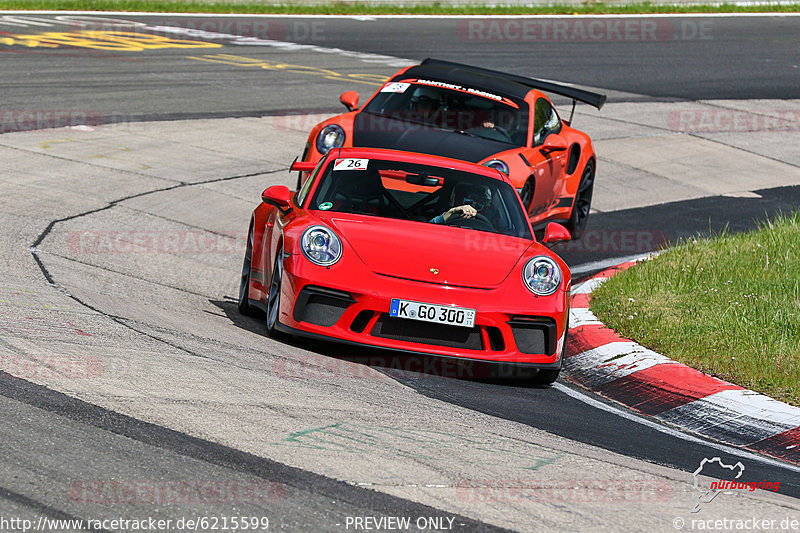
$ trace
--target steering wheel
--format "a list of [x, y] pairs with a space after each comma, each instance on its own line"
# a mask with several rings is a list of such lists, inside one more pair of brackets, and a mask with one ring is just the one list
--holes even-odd
[[497, 126], [491, 127], [479, 126], [477, 127], [471, 128], [467, 131], [479, 136], [482, 137], [503, 142], [513, 142], [510, 134], [504, 128]]
[[496, 228], [492, 222], [484, 215], [478, 212], [474, 217], [470, 218], [461, 217], [461, 216], [448, 218], [448, 220], [444, 222], [445, 225], [463, 227], [470, 229], [485, 231], [495, 232]]

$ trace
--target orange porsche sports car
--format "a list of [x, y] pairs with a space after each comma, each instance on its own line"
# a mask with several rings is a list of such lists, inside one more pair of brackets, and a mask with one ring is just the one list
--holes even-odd
[[[558, 221], [565, 225], [574, 238], [579, 238], [586, 226], [591, 204], [596, 168], [596, 158], [589, 135], [570, 127], [571, 120], [562, 120], [544, 91], [571, 98], [573, 114], [577, 100], [601, 109], [607, 96], [569, 86], [441, 60], [427, 59], [420, 64], [402, 69], [381, 86], [363, 106], [358, 105], [359, 95], [354, 91], [347, 91], [339, 98], [349, 111], [320, 123], [312, 129], [302, 158], [302, 162], [317, 163], [330, 149], [342, 147], [384, 148], [437, 155], [482, 164], [507, 174], [519, 194], [534, 228], [542, 228], [547, 222]], [[308, 173], [302, 172], [298, 176], [298, 190]]]

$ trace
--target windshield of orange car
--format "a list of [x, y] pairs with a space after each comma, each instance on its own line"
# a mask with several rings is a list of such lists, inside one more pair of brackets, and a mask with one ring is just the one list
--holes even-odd
[[399, 161], [347, 157], [330, 160], [321, 176], [312, 199], [307, 207], [316, 210], [348, 213], [442, 225], [532, 239], [526, 216], [514, 189], [507, 182], [478, 174], [439, 167]]
[[[474, 88], [427, 80], [418, 80], [414, 82], [390, 82], [364, 107], [363, 112], [371, 115], [436, 129], [452, 131], [518, 146], [525, 146], [527, 142], [528, 122], [528, 104], [522, 100], [503, 96]], [[381, 124], [374, 124], [377, 129]], [[386, 128], [393, 127], [387, 123]]]

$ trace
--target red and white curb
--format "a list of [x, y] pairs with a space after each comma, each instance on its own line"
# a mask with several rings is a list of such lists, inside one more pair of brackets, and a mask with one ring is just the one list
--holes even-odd
[[565, 358], [566, 378], [602, 396], [627, 406], [645, 415], [704, 437], [735, 446], [766, 454], [795, 464], [800, 464], [800, 409], [703, 373], [643, 347], [629, 339], [621, 337], [597, 319], [589, 309], [590, 293], [611, 276], [634, 265], [637, 261], [630, 261], [601, 272], [574, 287], [571, 294], [570, 331]]

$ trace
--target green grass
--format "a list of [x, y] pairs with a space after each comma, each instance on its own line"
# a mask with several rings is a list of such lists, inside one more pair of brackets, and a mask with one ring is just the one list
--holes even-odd
[[580, 5], [555, 4], [551, 6], [509, 6], [475, 5], [453, 6], [437, 3], [404, 6], [382, 4], [333, 2], [316, 4], [270, 3], [242, 0], [223, 1], [169, 0], [165, 1], [147, 0], [0, 0], [0, 10], [50, 10], [152, 12], [217, 13], [265, 14], [334, 14], [338, 15], [387, 14], [468, 15], [567, 14], [625, 14], [648, 13], [721, 13], [744, 12], [800, 12], [800, 4], [737, 5], [733, 4], [685, 5], [665, 5], [643, 2], [624, 5], [587, 1]]
[[724, 232], [707, 240], [688, 240], [649, 261], [641, 263], [613, 277], [592, 294], [591, 309], [604, 323], [622, 335], [664, 355], [712, 375], [794, 405], [800, 405], [800, 211], [789, 216], [781, 216], [749, 233], [731, 234]]

